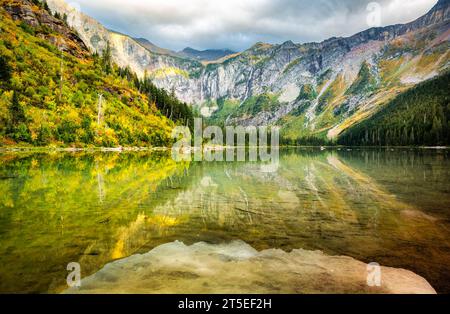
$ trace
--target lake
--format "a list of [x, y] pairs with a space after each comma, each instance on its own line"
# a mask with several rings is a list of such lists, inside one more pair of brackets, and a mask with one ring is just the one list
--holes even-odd
[[83, 277], [95, 273], [108, 263], [139, 253], [145, 253], [160, 245], [178, 240], [188, 244], [204, 241], [208, 243], [225, 243], [240, 239], [258, 250], [277, 248], [287, 251], [295, 249], [320, 250], [327, 254], [350, 256], [365, 263], [376, 262], [382, 265], [407, 269], [425, 278], [440, 293], [450, 293], [450, 162], [448, 150], [406, 149], [347, 149], [287, 148], [281, 150], [278, 171], [266, 173], [258, 162], [174, 162], [168, 152], [6, 152], [0, 153], [0, 292], [55, 293], [66, 289], [67, 263], [77, 262], [81, 265]]

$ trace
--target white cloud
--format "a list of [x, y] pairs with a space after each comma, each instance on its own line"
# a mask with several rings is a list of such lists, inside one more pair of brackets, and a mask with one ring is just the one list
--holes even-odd
[[[189, 46], [200, 49], [213, 48], [229, 48], [242, 51], [258, 41], [278, 43], [288, 40], [296, 42], [319, 41], [335, 36], [348, 36], [368, 28], [366, 6], [371, 1], [351, 0], [199, 0], [81, 0], [77, 0], [82, 11], [97, 19], [109, 28], [138, 37], [144, 37], [160, 46], [176, 50]], [[426, 13], [438, 0], [380, 0], [382, 25], [409, 22]]]

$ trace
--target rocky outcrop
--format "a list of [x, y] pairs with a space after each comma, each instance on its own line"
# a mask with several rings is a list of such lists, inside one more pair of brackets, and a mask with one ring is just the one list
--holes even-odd
[[82, 280], [80, 288], [70, 288], [64, 293], [137, 293], [141, 294], [160, 293], [232, 293], [250, 293], [255, 294], [280, 293], [362, 293], [405, 294], [435, 294], [436, 292], [425, 279], [407, 270], [384, 267], [371, 266], [349, 257], [339, 256], [328, 256], [319, 251], [294, 250], [290, 253], [275, 249], [258, 252], [243, 241], [235, 241], [230, 243], [214, 245], [201, 242], [188, 247], [179, 241], [162, 245], [143, 255], [135, 255], [109, 264], [93, 275]]
[[[48, 12], [44, 10], [33, 10], [34, 4], [27, 0], [15, 0], [7, 3], [4, 8], [11, 16], [15, 20], [21, 21], [31, 27], [36, 34], [38, 36], [47, 40], [56, 46], [62, 51], [67, 52], [77, 57], [82, 57], [87, 56], [89, 52], [86, 46], [75, 31], [74, 31], [62, 21], [54, 17]], [[53, 32], [59, 34], [60, 36], [51, 33]]]

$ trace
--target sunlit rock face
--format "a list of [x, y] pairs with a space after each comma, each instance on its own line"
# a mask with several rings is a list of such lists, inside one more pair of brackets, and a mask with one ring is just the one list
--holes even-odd
[[[108, 30], [97, 21], [69, 6], [62, 0], [48, 0], [52, 9], [66, 14], [69, 25], [77, 31], [85, 44], [93, 51], [103, 52], [108, 41], [112, 47], [114, 60], [122, 67], [129, 67], [142, 77], [147, 73], [158, 86], [175, 92], [180, 99], [203, 108], [199, 110], [206, 118], [215, 118], [223, 109], [217, 104], [222, 100], [233, 100], [238, 109], [219, 116], [216, 122], [234, 125], [268, 125], [277, 124], [293, 131], [294, 135], [285, 137], [292, 140], [311, 135], [326, 136], [330, 139], [335, 139], [346, 129], [379, 111], [389, 100], [413, 86], [447, 71], [449, 63], [449, 1], [442, 0], [427, 14], [411, 23], [367, 30], [347, 38], [331, 38], [320, 43], [295, 44], [291, 40], [279, 45], [258, 43], [244, 52], [231, 55], [219, 61], [201, 63], [155, 46], [150, 43]], [[41, 19], [37, 19], [28, 5], [19, 10], [13, 9], [13, 17], [20, 16], [31, 25], [43, 24], [58, 30], [66, 28], [64, 24], [46, 13]], [[265, 94], [273, 95], [275, 105], [269, 106], [263, 102], [250, 103], [250, 108], [241, 106], [253, 98]], [[71, 46], [58, 44], [59, 38], [52, 38], [52, 42], [67, 52]], [[310, 98], [305, 99], [303, 93], [306, 86], [311, 89]], [[77, 37], [71, 32], [66, 33], [72, 36]]]
[[[450, 35], [449, 26], [449, 1], [442, 0], [426, 15], [408, 24], [369, 29], [348, 38], [332, 38], [320, 43], [296, 44], [290, 41], [277, 45], [258, 43], [246, 51], [228, 56], [218, 61], [200, 63], [196, 60], [177, 56], [160, 49], [161, 53], [156, 53], [128, 36], [111, 32], [93, 19], [71, 8], [62, 0], [48, 0], [51, 9], [68, 14], [68, 23], [77, 30], [83, 40], [92, 50], [102, 52], [107, 42], [111, 43], [114, 60], [121, 66], [128, 66], [140, 76], [149, 75], [157, 86], [174, 91], [178, 98], [188, 103], [202, 107], [224, 99], [236, 101], [235, 107], [240, 108], [244, 102], [263, 94], [269, 94], [279, 98], [276, 108], [251, 104], [251, 110], [235, 110], [229, 113], [221, 113], [222, 108], [212, 105], [217, 115], [228, 124], [255, 125], [283, 124], [283, 119], [287, 117], [295, 121], [286, 127], [291, 130], [305, 129], [307, 134], [326, 131], [328, 138], [335, 138], [347, 128], [378, 111], [381, 106], [401, 92], [448, 69], [449, 61], [448, 47]], [[301, 89], [305, 86], [311, 86], [314, 97], [308, 100], [302, 99]], [[369, 82], [360, 76], [363, 65], [368, 65], [370, 76]], [[208, 112], [207, 118], [215, 114]]]
[[337, 256], [328, 256], [318, 251], [294, 250], [290, 253], [274, 249], [258, 252], [247, 244], [241, 241], [215, 245], [201, 242], [188, 247], [179, 241], [162, 245], [143, 255], [136, 255], [109, 264], [95, 274], [83, 280], [80, 288], [71, 288], [65, 293], [402, 293], [432, 294], [436, 292], [425, 279], [407, 270], [385, 267], [381, 267], [379, 274], [381, 279], [380, 286], [368, 286], [368, 278], [371, 274], [366, 264], [349, 257]]
[[109, 42], [111, 46], [113, 59], [121, 67], [129, 67], [138, 75], [143, 78], [146, 73], [153, 79], [156, 84], [169, 90], [174, 88], [180, 98], [187, 101], [192, 102], [198, 95], [198, 81], [190, 79], [191, 74], [201, 71], [201, 63], [194, 60], [186, 59], [175, 56], [171, 54], [165, 54], [163, 50], [159, 53], [155, 53], [147, 49], [145, 45], [126, 35], [109, 30], [96, 20], [80, 12], [80, 10], [71, 4], [63, 0], [50, 0], [46, 2], [52, 10], [67, 15], [67, 21], [70, 26], [77, 30], [80, 37], [89, 48], [94, 52], [102, 53]]

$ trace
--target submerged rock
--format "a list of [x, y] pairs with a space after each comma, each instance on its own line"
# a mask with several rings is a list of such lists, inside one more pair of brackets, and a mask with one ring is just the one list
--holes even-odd
[[431, 294], [436, 292], [425, 279], [408, 270], [385, 267], [380, 267], [381, 287], [371, 287], [367, 284], [368, 268], [366, 264], [349, 257], [339, 256], [329, 256], [319, 251], [294, 250], [289, 253], [276, 249], [272, 249], [259, 252], [242, 241], [236, 241], [226, 244], [209, 244], [202, 242], [189, 246], [177, 241], [157, 247], [144, 255], [136, 255], [110, 263], [93, 275], [82, 280], [81, 288], [69, 288], [65, 293], [262, 293], [372, 293]]

